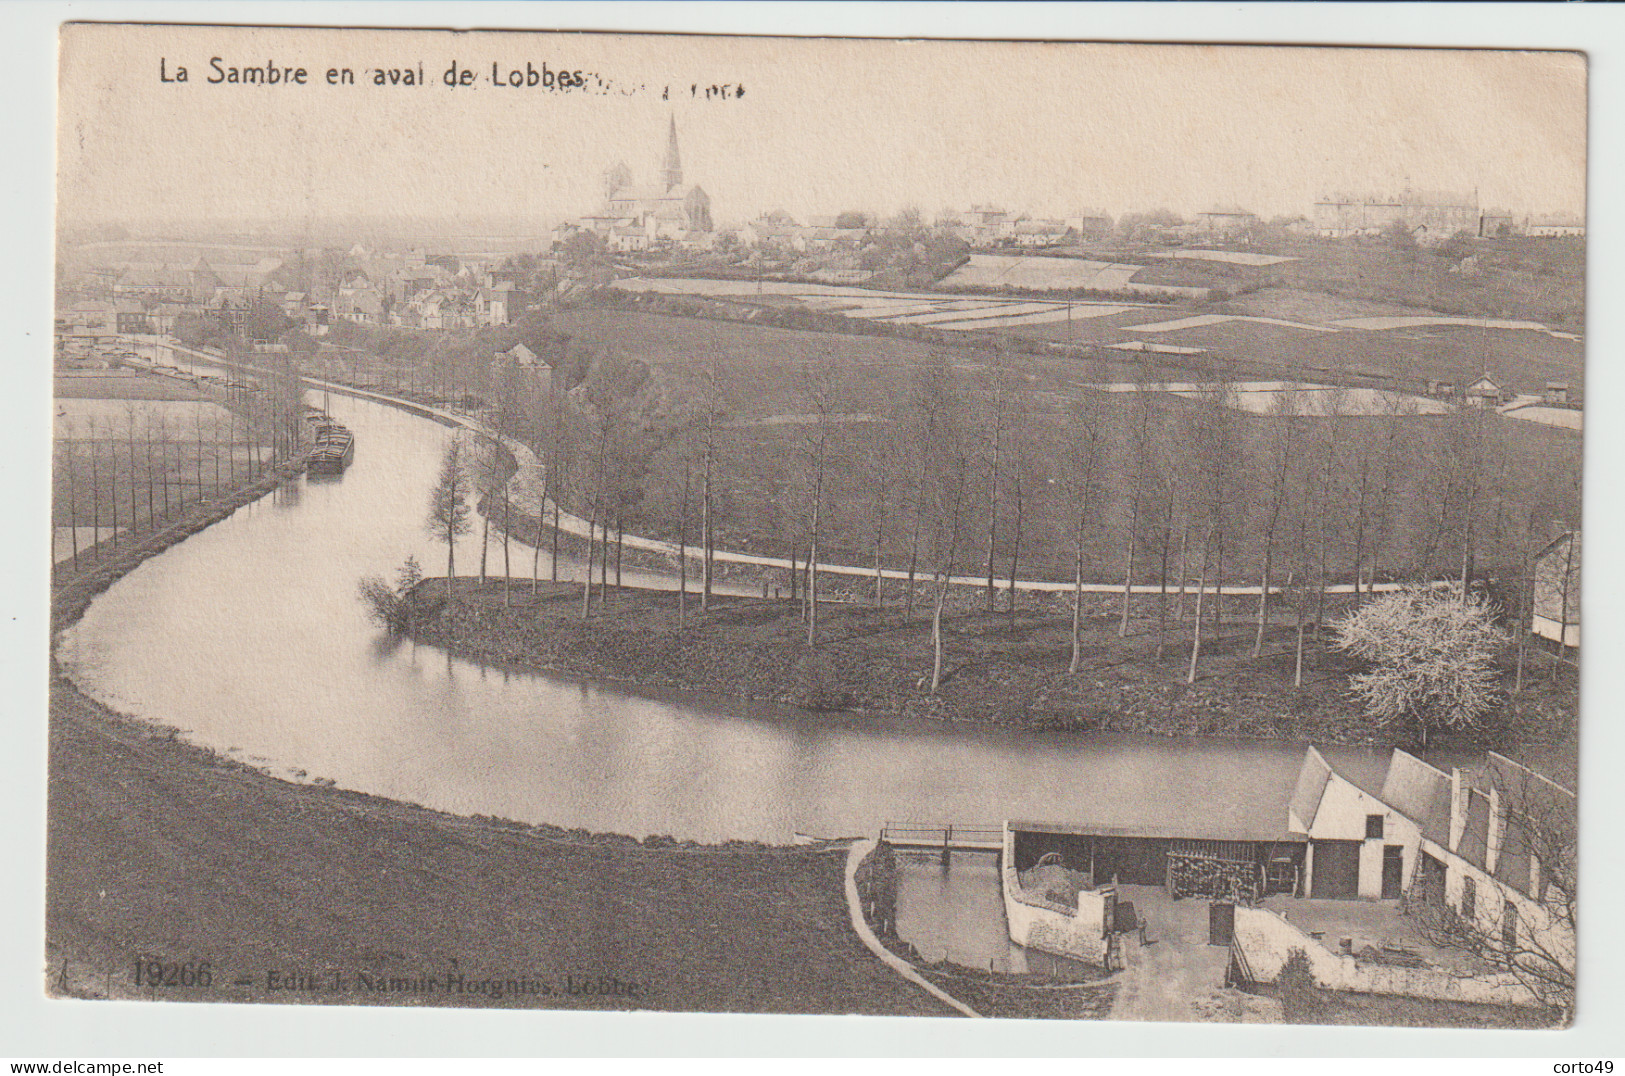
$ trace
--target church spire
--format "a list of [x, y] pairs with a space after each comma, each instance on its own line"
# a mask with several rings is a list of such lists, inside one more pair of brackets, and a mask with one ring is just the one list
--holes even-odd
[[669, 131], [662, 172], [664, 187], [668, 192], [682, 185], [683, 177], [674, 114], [670, 120]]

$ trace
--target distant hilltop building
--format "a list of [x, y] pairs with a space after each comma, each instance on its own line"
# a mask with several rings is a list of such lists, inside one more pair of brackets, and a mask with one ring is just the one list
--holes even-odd
[[699, 186], [685, 183], [674, 116], [671, 120], [658, 181], [648, 186], [635, 186], [630, 168], [619, 161], [604, 174], [605, 205], [600, 211], [560, 227], [559, 239], [574, 231], [589, 231], [604, 239], [609, 249], [620, 252], [643, 250], [658, 242], [677, 242], [705, 246], [714, 228], [709, 195]]
[[1324, 237], [1335, 238], [1378, 233], [1397, 221], [1417, 235], [1447, 237], [1464, 231], [1471, 235], [1481, 234], [1481, 213], [1476, 192], [1421, 191], [1406, 188], [1396, 194], [1330, 194], [1316, 201], [1314, 218], [1317, 233]]

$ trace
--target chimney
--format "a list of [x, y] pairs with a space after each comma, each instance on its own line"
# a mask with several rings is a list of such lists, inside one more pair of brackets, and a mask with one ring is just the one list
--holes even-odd
[[1492, 781], [1489, 793], [1489, 815], [1486, 845], [1486, 870], [1492, 874], [1496, 871], [1504, 833], [1504, 817], [1498, 787]]
[[1449, 849], [1454, 852], [1458, 849], [1465, 829], [1469, 789], [1460, 767], [1452, 767], [1450, 775], [1451, 788], [1449, 830]]

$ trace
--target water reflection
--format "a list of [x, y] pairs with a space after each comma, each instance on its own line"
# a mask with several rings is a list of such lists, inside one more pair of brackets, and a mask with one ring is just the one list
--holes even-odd
[[898, 937], [911, 944], [926, 962], [949, 961], [963, 966], [998, 972], [1034, 972], [1062, 978], [1085, 970], [1076, 962], [1022, 947], [1010, 941], [1001, 892], [997, 852], [955, 852], [945, 861], [940, 853], [898, 852], [896, 926]]
[[[334, 396], [330, 407], [364, 447], [340, 483], [289, 482], [272, 497], [270, 510], [251, 505], [148, 562], [99, 597], [61, 646], [64, 664], [86, 691], [119, 710], [184, 729], [198, 742], [222, 750], [230, 746], [347, 787], [449, 810], [645, 836], [656, 833], [710, 841], [741, 837], [786, 842], [795, 831], [831, 836], [873, 833], [887, 819], [1091, 818], [1103, 824], [1132, 824], [1147, 811], [1178, 811], [1214, 817], [1280, 815], [1303, 752], [1293, 745], [1102, 735], [1047, 735], [881, 718], [828, 719], [774, 707], [674, 692], [632, 691], [467, 662], [430, 647], [390, 641], [368, 620], [355, 583], [369, 572], [389, 578], [409, 554], [431, 570], [446, 557], [424, 530], [425, 508], [448, 429], [382, 405]], [[1338, 764], [1368, 776], [1381, 774], [1379, 752], [1335, 751]], [[630, 583], [674, 585], [641, 572], [627, 572]], [[472, 539], [459, 545], [459, 562], [478, 552]], [[515, 564], [529, 564], [530, 548], [520, 545]]]

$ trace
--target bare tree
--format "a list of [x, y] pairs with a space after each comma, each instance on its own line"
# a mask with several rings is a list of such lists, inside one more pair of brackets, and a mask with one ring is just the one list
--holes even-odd
[[92, 509], [92, 548], [98, 561], [101, 559], [101, 503], [102, 491], [99, 473], [98, 458], [100, 454], [96, 420], [92, 416], [88, 421], [90, 458]]
[[1187, 682], [1195, 683], [1202, 648], [1204, 603], [1211, 566], [1215, 588], [1215, 632], [1219, 631], [1219, 593], [1223, 584], [1223, 547], [1229, 508], [1235, 495], [1237, 443], [1233, 389], [1229, 382], [1217, 382], [1205, 387], [1185, 423], [1184, 441], [1189, 458], [1189, 481], [1203, 531], [1201, 566], [1199, 570]]
[[679, 512], [678, 540], [679, 544], [678, 564], [679, 574], [679, 585], [677, 609], [679, 634], [686, 628], [686, 612], [688, 585], [688, 532], [692, 477], [691, 447], [685, 443], [683, 455], [683, 481]]
[[471, 462], [475, 493], [478, 498], [478, 508], [481, 518], [481, 545], [479, 569], [479, 581], [482, 586], [487, 582], [487, 563], [489, 548], [490, 515], [497, 510], [496, 502], [502, 497], [512, 473], [509, 454], [495, 435], [480, 434], [477, 439], [476, 446]]
[[1074, 521], [1074, 587], [1070, 637], [1071, 647], [1069, 671], [1076, 674], [1081, 666], [1081, 634], [1086, 541], [1091, 524], [1094, 520], [1100, 489], [1098, 475], [1106, 442], [1106, 416], [1104, 404], [1099, 393], [1087, 391], [1072, 401], [1068, 419], [1068, 449], [1066, 488]]
[[701, 508], [702, 577], [701, 582], [701, 609], [708, 609], [713, 589], [715, 537], [714, 530], [714, 500], [713, 489], [718, 461], [717, 428], [723, 416], [722, 373], [715, 361], [709, 364], [703, 394], [703, 450]]
[[996, 590], [994, 561], [996, 553], [1000, 503], [1001, 455], [1003, 444], [1005, 412], [1004, 385], [995, 384], [988, 419], [986, 462], [988, 473], [986, 504], [988, 535], [986, 561], [986, 605], [988, 612], [994, 612]]
[[1121, 611], [1118, 631], [1119, 637], [1127, 637], [1131, 612], [1132, 594], [1142, 510], [1152, 470], [1152, 386], [1145, 377], [1143, 364], [1137, 369], [1134, 395], [1137, 407], [1129, 438], [1129, 508], [1126, 557]]
[[925, 465], [922, 478], [931, 515], [935, 594], [932, 623], [933, 661], [930, 691], [935, 694], [941, 686], [944, 647], [942, 627], [945, 605], [964, 530], [964, 507], [970, 475], [970, 454], [966, 447], [959, 411], [960, 405], [952, 368], [943, 356], [934, 352], [928, 364], [919, 369], [914, 387], [914, 437]]
[[1323, 495], [1318, 518], [1318, 581], [1313, 628], [1317, 643], [1321, 638], [1330, 581], [1329, 565], [1332, 536], [1343, 531], [1336, 507], [1344, 502], [1340, 480], [1344, 462], [1344, 446], [1346, 431], [1347, 391], [1340, 386], [1332, 386], [1324, 395], [1323, 418], [1320, 424], [1318, 485]]
[[1380, 476], [1374, 501], [1370, 506], [1369, 547], [1369, 577], [1371, 585], [1377, 581], [1393, 528], [1395, 502], [1405, 487], [1415, 454], [1412, 431], [1416, 425], [1417, 406], [1411, 398], [1396, 392], [1388, 392], [1383, 395], [1382, 418], [1379, 429]]
[[818, 565], [820, 554], [821, 523], [825, 504], [826, 468], [831, 448], [831, 421], [838, 385], [833, 357], [825, 354], [819, 366], [804, 373], [801, 393], [812, 408], [815, 421], [801, 449], [808, 463], [809, 497], [810, 507], [808, 523], [809, 543], [806, 597], [807, 643], [809, 647], [816, 645], [818, 617]]
[[1012, 629], [1015, 622], [1017, 581], [1020, 569], [1020, 559], [1029, 502], [1035, 488], [1042, 489], [1041, 484], [1034, 483], [1032, 472], [1032, 431], [1030, 417], [1025, 407], [1020, 406], [1019, 397], [1015, 406], [1008, 407], [1005, 425], [1005, 472], [1013, 506], [1007, 596], [1007, 612]]
[[596, 418], [596, 444], [595, 463], [590, 473], [584, 473], [580, 477], [591, 484], [585, 497], [589, 505], [586, 567], [583, 584], [581, 617], [585, 620], [591, 613], [592, 579], [595, 551], [595, 539], [603, 502], [603, 489], [609, 430], [606, 418], [601, 415]]
[[1272, 400], [1269, 415], [1271, 421], [1266, 468], [1269, 486], [1264, 502], [1264, 523], [1261, 583], [1252, 656], [1255, 660], [1261, 656], [1268, 618], [1278, 533], [1291, 488], [1291, 477], [1299, 452], [1302, 399], [1295, 386], [1289, 386]]
[[440, 470], [431, 498], [427, 530], [438, 540], [447, 545], [446, 599], [449, 607], [454, 598], [453, 583], [455, 576], [455, 540], [470, 529], [467, 498], [471, 481], [464, 446], [461, 440], [454, 438], [448, 442], [443, 452]]
[[883, 570], [889, 503], [903, 480], [899, 464], [901, 455], [896, 422], [876, 423], [876, 444], [870, 456], [871, 467], [870, 486], [872, 494], [871, 523], [873, 530], [873, 572], [874, 588], [873, 603], [876, 608], [884, 608]]
[[63, 442], [66, 458], [63, 468], [67, 483], [67, 496], [69, 511], [69, 523], [72, 563], [73, 568], [76, 572], [79, 566], [78, 511], [77, 485], [78, 479], [77, 472], [79, 465], [77, 441], [75, 437], [74, 421], [70, 419], [67, 425], [67, 436]]
[[170, 488], [170, 477], [172, 466], [172, 446], [167, 417], [159, 416], [159, 459], [161, 467], [161, 495], [163, 506], [164, 518], [167, 522], [171, 515]]

